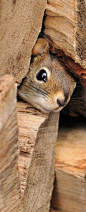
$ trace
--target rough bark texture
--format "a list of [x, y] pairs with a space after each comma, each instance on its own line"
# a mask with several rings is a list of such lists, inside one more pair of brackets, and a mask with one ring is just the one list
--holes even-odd
[[11, 0], [5, 1], [7, 0], [1, 0], [0, 3], [0, 15], [1, 13], [0, 22], [0, 75], [9, 73], [13, 75], [14, 75], [15, 79], [17, 82], [21, 82], [21, 81], [26, 75], [27, 74], [31, 56], [32, 49], [36, 41], [38, 35], [41, 29], [43, 16], [46, 5], [46, 0], [38, 0], [34, 1], [28, 0], [26, 2], [23, 0]]
[[74, 128], [67, 127], [63, 127], [59, 130], [59, 134], [56, 147], [56, 158], [55, 167], [56, 175], [55, 186], [53, 194], [52, 207], [60, 211], [71, 212], [85, 212], [86, 210], [86, 124], [82, 122], [78, 122], [78, 126], [74, 125]]
[[58, 125], [58, 121], [59, 115], [55, 113], [50, 114], [49, 116], [41, 113], [38, 111], [34, 109], [29, 105], [24, 103], [19, 102], [19, 104], [17, 108], [18, 110], [19, 135], [20, 147], [21, 150], [19, 160], [19, 168], [21, 175], [21, 190], [24, 203], [24, 211], [33, 212], [39, 211], [40, 212], [48, 212], [49, 210], [51, 197], [52, 193], [54, 177], [54, 154], [55, 144], [57, 137]]
[[69, 56], [74, 60], [80, 64], [83, 68], [86, 68], [86, 23], [86, 1], [84, 0], [81, 1], [77, 0], [72, 0], [68, 1], [64, 0], [62, 1], [58, 0], [48, 0], [47, 6], [46, 15], [44, 23], [44, 33], [52, 45], [57, 49], [62, 49], [65, 53], [65, 54]]
[[10, 76], [5, 75], [4, 77], [0, 78], [0, 212], [13, 212], [22, 211], [21, 208], [22, 204], [21, 206], [20, 195], [21, 197], [20, 188], [20, 179], [18, 169], [18, 157], [19, 153], [17, 139], [18, 139], [17, 132], [18, 132], [17, 121], [16, 101], [16, 89], [13, 78]]

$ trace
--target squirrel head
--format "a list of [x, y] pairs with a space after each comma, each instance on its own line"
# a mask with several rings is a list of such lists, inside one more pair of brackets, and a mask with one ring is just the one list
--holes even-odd
[[39, 38], [33, 50], [33, 56], [35, 56], [34, 60], [31, 64], [27, 75], [20, 86], [18, 92], [19, 96], [24, 100], [30, 103], [37, 108], [42, 111], [46, 113], [48, 113], [52, 111], [59, 111], [68, 103], [76, 85], [75, 81], [71, 76], [65, 69], [61, 64], [56, 57], [50, 54], [49, 53], [49, 46], [46, 40], [42, 38]]

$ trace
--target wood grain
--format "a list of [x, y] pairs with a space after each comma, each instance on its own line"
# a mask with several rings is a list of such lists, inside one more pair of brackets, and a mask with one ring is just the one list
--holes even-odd
[[86, 148], [86, 124], [82, 122], [81, 124], [77, 123], [77, 126], [71, 127], [73, 128], [67, 127], [69, 128], [63, 127], [60, 129], [56, 147], [56, 160], [55, 164], [56, 176], [55, 187], [53, 195], [52, 206], [57, 209], [62, 211], [69, 212], [85, 212], [86, 208], [86, 203], [85, 205], [86, 197]]
[[31, 161], [33, 151], [35, 147], [37, 135], [41, 124], [47, 119], [48, 119], [48, 115], [44, 114], [41, 114], [41, 112], [36, 110], [30, 105], [26, 103], [22, 102], [18, 102], [17, 105], [17, 110], [18, 124], [19, 130], [18, 134], [18, 138], [20, 146], [20, 154], [18, 163], [19, 165], [19, 170], [21, 174], [21, 193], [23, 197], [24, 193], [24, 192], [26, 184], [27, 172], [29, 168]]
[[17, 107], [18, 113], [19, 134], [20, 150], [19, 163], [18, 161], [19, 168], [21, 175], [21, 190], [24, 203], [24, 206], [25, 210], [23, 211], [33, 212], [37, 211], [42, 212], [49, 212], [51, 196], [52, 194], [54, 178], [54, 155], [55, 145], [57, 137], [58, 127], [59, 114], [57, 113], [52, 113], [49, 115], [42, 113], [35, 109], [30, 105], [26, 103], [23, 103], [19, 102]]
[[1, 13], [0, 22], [0, 71], [0, 75], [5, 74], [10, 74], [14, 75], [15, 79], [19, 84], [26, 75], [28, 71], [30, 61], [31, 57], [32, 49], [37, 39], [38, 35], [41, 30], [43, 16], [46, 5], [46, 0], [38, 0], [34, 1], [28, 0], [26, 2], [23, 0], [19, 0], [13, 1], [15, 0], [11, 0], [5, 1], [7, 0], [1, 0], [0, 3], [0, 15]]
[[[14, 212], [18, 211], [23, 212], [37, 211], [41, 212], [49, 212], [50, 206], [50, 202], [53, 188], [54, 176], [54, 161], [55, 163], [54, 155], [55, 145], [57, 137], [58, 129], [59, 114], [55, 113], [47, 114], [43, 114], [39, 111], [35, 109], [30, 105], [26, 103], [22, 102], [18, 102], [16, 111], [16, 86], [14, 83], [13, 77], [9, 75], [10, 76], [6, 75], [0, 79], [0, 211], [5, 212], [5, 211], [9, 212], [13, 211]], [[17, 122], [17, 117], [18, 119], [18, 125]]]
[[11, 76], [5, 75], [4, 77], [0, 78], [0, 212], [5, 212], [5, 211], [9, 212], [13, 211], [14, 212], [18, 211], [22, 211], [21, 207], [21, 203], [20, 196], [21, 198], [20, 187], [20, 176], [18, 170], [18, 157], [19, 153], [18, 146], [18, 138], [17, 134], [18, 130], [17, 121], [16, 100], [16, 86], [15, 86], [13, 78]]
[[86, 12], [86, 4], [85, 0], [80, 1], [76, 0], [72, 0], [68, 1], [64, 0], [63, 1], [57, 0], [59, 1], [53, 0], [49, 0], [47, 4], [45, 20], [44, 21], [44, 33], [49, 42], [57, 49], [62, 49], [65, 53], [67, 55], [71, 57], [75, 62], [79, 63], [82, 67], [86, 69], [86, 24], [86, 20], [85, 16]]

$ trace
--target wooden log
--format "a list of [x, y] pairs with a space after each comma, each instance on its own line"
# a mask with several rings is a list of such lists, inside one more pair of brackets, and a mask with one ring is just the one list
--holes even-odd
[[18, 1], [16, 0], [11, 0], [5, 1], [7, 0], [1, 0], [0, 3], [0, 15], [1, 13], [0, 22], [0, 75], [9, 73], [13, 75], [14, 75], [15, 79], [17, 82], [21, 82], [22, 80], [26, 75], [27, 74], [31, 56], [32, 49], [35, 43], [39, 33], [41, 30], [43, 16], [46, 5], [46, 0], [35, 0], [37, 1], [27, 0], [26, 2], [23, 0]]
[[3, 76], [5, 77], [0, 78], [0, 212], [13, 212], [22, 211], [21, 206], [21, 201], [20, 196], [21, 198], [20, 187], [20, 179], [18, 169], [18, 157], [19, 153], [18, 146], [18, 138], [17, 134], [18, 130], [17, 121], [16, 100], [16, 87], [14, 83], [13, 77], [12, 77], [8, 75]]
[[25, 188], [26, 182], [26, 178], [27, 172], [29, 168], [31, 161], [33, 151], [35, 147], [36, 139], [39, 128], [43, 122], [47, 119], [48, 119], [48, 115], [44, 114], [40, 114], [42, 113], [36, 110], [30, 105], [26, 103], [22, 102], [18, 102], [17, 105], [17, 109], [18, 125], [19, 129], [18, 138], [20, 146], [20, 154], [18, 164], [19, 164], [19, 168], [21, 176], [21, 192], [22, 196], [23, 196]]
[[[38, 210], [44, 212], [49, 212], [51, 196], [52, 195], [54, 176], [54, 155], [55, 143], [57, 138], [59, 114], [55, 113], [47, 114], [43, 114], [35, 109], [30, 105], [26, 103], [19, 102], [17, 107], [18, 115], [16, 109], [16, 91], [14, 81], [11, 76], [6, 75], [0, 79], [0, 211], [5, 212], [5, 211], [9, 212], [13, 211], [14, 212], [19, 211], [28, 212], [32, 211], [34, 212]], [[18, 136], [17, 116], [18, 116], [19, 130], [19, 134], [20, 150], [19, 152]], [[22, 193], [22, 198], [20, 197]]]
[[33, 212], [39, 211], [40, 212], [49, 212], [51, 196], [52, 195], [54, 176], [54, 153], [55, 145], [57, 137], [58, 125], [59, 114], [57, 113], [52, 113], [49, 115], [42, 113], [35, 109], [30, 105], [26, 103], [19, 102], [17, 107], [18, 113], [19, 136], [20, 148], [19, 164], [19, 168], [21, 175], [21, 188], [22, 196], [24, 203], [24, 211]]
[[[85, 55], [86, 49], [86, 29], [85, 31], [86, 25], [86, 20], [85, 15], [86, 5], [85, 0], [80, 1], [76, 0], [67, 1], [63, 0], [64, 1], [57, 0], [59, 1], [53, 0], [49, 0], [47, 4], [46, 12], [45, 14], [44, 25], [43, 36], [47, 39], [50, 44], [50, 51], [58, 57], [58, 59], [68, 71], [72, 73], [77, 80], [81, 83], [81, 89], [82, 91], [80, 95], [78, 84], [77, 87], [77, 91], [73, 97], [73, 101], [69, 103], [69, 107], [64, 111], [74, 116], [80, 115], [85, 116], [86, 116], [85, 112], [86, 110], [85, 98], [86, 88], [86, 53]], [[78, 99], [77, 97], [78, 94]]]
[[70, 56], [74, 61], [78, 63], [85, 69], [86, 69], [86, 20], [85, 16], [86, 12], [86, 4], [85, 0], [80, 1], [76, 0], [67, 1], [65, 0], [62, 1], [58, 0], [48, 0], [47, 6], [46, 9], [46, 14], [44, 24], [44, 33], [49, 42], [57, 49], [62, 49], [66, 55]]
[[86, 122], [81, 122], [80, 125], [78, 121], [78, 124], [71, 128], [69, 127], [64, 127], [60, 128], [56, 148], [56, 156], [55, 169], [56, 173], [55, 188], [53, 194], [52, 204], [52, 208], [54, 208], [60, 211], [71, 212], [85, 212], [86, 210]]

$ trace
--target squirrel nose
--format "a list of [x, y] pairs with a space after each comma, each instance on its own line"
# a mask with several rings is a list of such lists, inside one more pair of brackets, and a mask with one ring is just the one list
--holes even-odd
[[66, 91], [64, 94], [60, 94], [57, 96], [57, 100], [56, 100], [59, 107], [61, 107], [66, 106], [68, 98], [68, 93]]
[[62, 99], [57, 99], [57, 104], [61, 107], [65, 106], [66, 104], [65, 98], [64, 100]]

